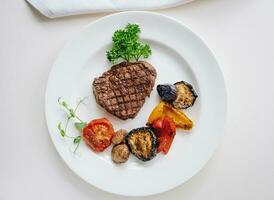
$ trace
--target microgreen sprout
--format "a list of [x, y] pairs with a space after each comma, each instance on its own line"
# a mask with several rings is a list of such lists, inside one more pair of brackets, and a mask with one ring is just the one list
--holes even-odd
[[76, 113], [77, 109], [78, 109], [80, 104], [82, 104], [86, 97], [79, 100], [75, 108], [73, 108], [65, 101], [60, 97], [59, 96], [58, 101], [59, 105], [63, 108], [67, 115], [65, 126], [63, 127], [61, 122], [58, 123], [57, 128], [59, 132], [59, 134], [63, 137], [69, 138], [73, 140], [73, 142], [76, 146], [73, 152], [75, 153], [78, 148], [80, 143], [82, 139], [82, 137], [81, 135], [77, 136], [72, 136], [67, 133], [67, 128], [69, 123], [71, 119], [75, 120], [74, 126], [80, 131], [88, 124], [82, 120]]

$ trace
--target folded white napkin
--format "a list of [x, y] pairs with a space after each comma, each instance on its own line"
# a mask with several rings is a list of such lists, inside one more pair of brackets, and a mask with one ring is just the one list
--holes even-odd
[[193, 0], [26, 0], [44, 15], [50, 18], [60, 17], [64, 16], [82, 14], [89, 13], [93, 13], [113, 11], [132, 10], [138, 10], [157, 9], [171, 7], [175, 6], [192, 1]]

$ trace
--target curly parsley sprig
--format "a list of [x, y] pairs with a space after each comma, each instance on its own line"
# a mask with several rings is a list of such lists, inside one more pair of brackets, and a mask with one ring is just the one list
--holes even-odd
[[74, 125], [78, 130], [82, 131], [82, 130], [87, 124], [87, 123], [80, 119], [76, 112], [79, 106], [86, 98], [84, 98], [80, 99], [75, 108], [70, 107], [67, 102], [61, 99], [61, 97], [59, 97], [58, 100], [59, 105], [64, 109], [67, 114], [67, 117], [65, 127], [63, 127], [61, 122], [58, 123], [57, 127], [59, 131], [59, 133], [62, 137], [66, 137], [72, 139], [74, 144], [76, 144], [76, 146], [74, 150], [74, 154], [78, 148], [80, 143], [82, 139], [82, 136], [71, 136], [67, 133], [67, 129], [69, 122], [71, 119], [75, 119], [77, 122], [74, 123]]
[[109, 61], [114, 64], [117, 60], [122, 59], [128, 62], [132, 60], [138, 61], [141, 57], [146, 58], [148, 58], [151, 54], [151, 50], [149, 45], [141, 43], [139, 35], [140, 35], [141, 31], [139, 25], [135, 24], [129, 24], [124, 28], [126, 29], [120, 29], [114, 32], [112, 39], [113, 42], [112, 49], [108, 51], [107, 52], [106, 54]]

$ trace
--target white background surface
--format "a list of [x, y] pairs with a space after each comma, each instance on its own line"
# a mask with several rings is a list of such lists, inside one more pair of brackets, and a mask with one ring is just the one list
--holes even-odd
[[[196, 200], [201, 199], [220, 200], [229, 200], [233, 199], [248, 200], [262, 199], [267, 200], [274, 200], [274, 133], [273, 129], [274, 99], [273, 79], [274, 69], [274, 0], [198, 0], [190, 4], [171, 9], [163, 10], [158, 12], [177, 18], [189, 27], [202, 38], [215, 54], [225, 76], [228, 95], [228, 118], [225, 136], [223, 141], [213, 157], [202, 171], [184, 185], [164, 194], [143, 198], [149, 200], [181, 199]], [[53, 20], [49, 20], [39, 15], [22, 0], [1, 0], [0, 11], [0, 93], [1, 101], [0, 108], [1, 134], [0, 157], [0, 200], [37, 199], [48, 199], [85, 200], [96, 199], [101, 200], [116, 199], [123, 200], [128, 198], [109, 194], [101, 191], [87, 184], [71, 172], [59, 157], [49, 137], [45, 123], [44, 108], [44, 97], [47, 79], [50, 70], [56, 56], [65, 43], [92, 21], [107, 14], [86, 15]]]

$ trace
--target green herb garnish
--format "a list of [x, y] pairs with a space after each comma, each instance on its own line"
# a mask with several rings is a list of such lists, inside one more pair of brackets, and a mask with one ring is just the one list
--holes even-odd
[[59, 133], [62, 137], [66, 137], [72, 139], [74, 144], [76, 144], [76, 146], [74, 150], [74, 154], [78, 148], [80, 143], [82, 139], [82, 136], [70, 136], [67, 132], [67, 128], [70, 120], [73, 119], [77, 121], [79, 121], [74, 123], [74, 125], [80, 132], [87, 124], [87, 123], [80, 119], [76, 113], [77, 110], [79, 106], [85, 99], [86, 98], [82, 98], [77, 104], [75, 108], [70, 107], [67, 102], [61, 99], [61, 97], [59, 97], [58, 100], [59, 105], [63, 108], [67, 115], [67, 119], [66, 122], [65, 127], [63, 127], [61, 122], [59, 122], [57, 126]]
[[75, 122], [74, 125], [77, 129], [81, 131], [87, 124], [88, 123], [82, 122]]
[[115, 32], [112, 38], [113, 43], [112, 48], [109, 52], [108, 50], [106, 54], [107, 55], [107, 59], [114, 64], [117, 60], [122, 59], [128, 62], [132, 60], [138, 61], [141, 57], [146, 58], [148, 58], [151, 54], [151, 50], [149, 45], [147, 44], [141, 43], [139, 36], [141, 32], [139, 25], [135, 24], [129, 24], [124, 28], [126, 29], [120, 29], [116, 31]]

